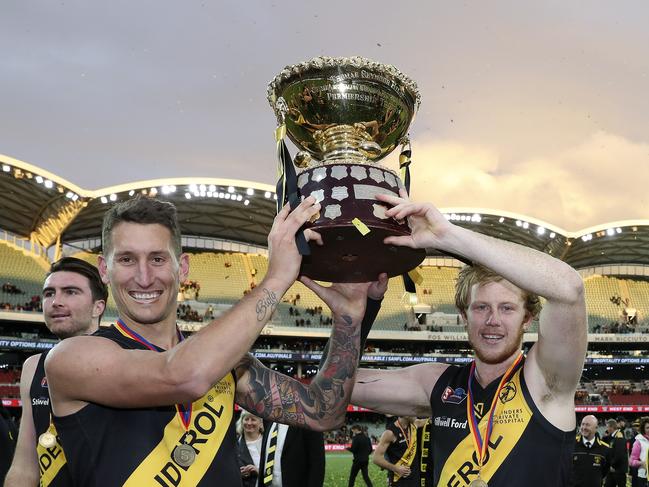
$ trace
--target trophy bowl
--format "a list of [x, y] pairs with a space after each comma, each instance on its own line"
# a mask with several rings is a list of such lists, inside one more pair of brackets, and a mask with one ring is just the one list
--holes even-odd
[[335, 282], [359, 282], [375, 280], [380, 272], [386, 272], [391, 276], [402, 274], [417, 266], [425, 258], [425, 250], [383, 244], [384, 238], [391, 235], [410, 235], [410, 230], [406, 221], [398, 221], [385, 215], [386, 205], [374, 198], [379, 193], [397, 195], [404, 186], [398, 174], [377, 163], [401, 144], [408, 144], [407, 132], [421, 101], [416, 83], [392, 66], [379, 63], [360, 57], [342, 58], [318, 57], [306, 62], [287, 67], [268, 85], [268, 99], [280, 126], [285, 125], [287, 135], [299, 149], [294, 164], [301, 169], [297, 176], [297, 186], [302, 197], [312, 195], [321, 203], [321, 211], [315, 220], [306, 225], [322, 235], [324, 246], [310, 244], [311, 254], [303, 258], [301, 273], [315, 280]]

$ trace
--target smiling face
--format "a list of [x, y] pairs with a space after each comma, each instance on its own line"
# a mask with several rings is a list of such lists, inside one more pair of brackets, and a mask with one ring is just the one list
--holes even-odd
[[110, 287], [121, 317], [132, 324], [150, 325], [168, 321], [175, 323], [178, 291], [180, 281], [186, 279], [189, 268], [187, 254], [181, 254], [178, 258], [173, 251], [171, 232], [165, 226], [158, 224], [144, 224], [121, 222], [112, 229], [111, 238], [111, 246], [107, 255], [100, 257], [99, 267], [102, 278]]
[[466, 312], [462, 315], [467, 325], [469, 341], [479, 360], [488, 364], [497, 364], [502, 363], [519, 352], [521, 348], [524, 331], [532, 320], [531, 314], [526, 311], [522, 291], [516, 286], [505, 280], [472, 285], [469, 302]]
[[105, 305], [103, 300], [94, 301], [88, 278], [75, 272], [64, 271], [52, 272], [46, 279], [43, 288], [43, 312], [46, 325], [51, 332], [61, 339], [91, 333], [97, 329], [98, 318], [103, 312]]
[[580, 432], [583, 437], [589, 441], [593, 439], [597, 430], [597, 419], [593, 416], [589, 415], [584, 417], [581, 423], [580, 428]]
[[251, 414], [247, 414], [244, 418], [242, 423], [243, 427], [243, 430], [247, 437], [251, 438], [255, 438], [261, 434], [262, 422], [261, 418], [258, 417]]

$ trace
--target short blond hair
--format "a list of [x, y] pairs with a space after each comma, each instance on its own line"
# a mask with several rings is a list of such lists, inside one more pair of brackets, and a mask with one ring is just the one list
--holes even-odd
[[[507, 280], [490, 269], [479, 264], [465, 265], [460, 271], [456, 280], [455, 297], [455, 304], [459, 312], [465, 315], [469, 305], [473, 286], [477, 284], [481, 285], [492, 282], [498, 282]], [[538, 316], [542, 307], [541, 301], [538, 295], [529, 292], [525, 290], [521, 289], [521, 291], [526, 311], [534, 318]]]

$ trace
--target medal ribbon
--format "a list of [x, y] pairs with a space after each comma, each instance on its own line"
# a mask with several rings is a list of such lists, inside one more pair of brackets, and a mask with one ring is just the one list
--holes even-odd
[[[153, 344], [133, 330], [128, 327], [121, 319], [118, 319], [115, 326], [122, 334], [136, 341], [152, 351], [159, 352], [162, 350]], [[192, 407], [191, 402], [188, 406], [177, 404], [175, 405], [179, 415], [182, 424], [186, 431], [188, 430], [191, 423]], [[181, 331], [177, 327], [177, 330], [179, 341], [183, 341], [185, 338]]]
[[476, 365], [474, 360], [471, 365], [470, 373], [468, 383], [467, 416], [469, 420], [469, 427], [471, 431], [478, 458], [478, 468], [481, 469], [487, 454], [489, 440], [492, 432], [494, 415], [499, 395], [503, 387], [511, 378], [522, 362], [523, 355], [521, 352], [516, 360], [510, 366], [502, 377], [493, 399], [488, 413], [489, 417], [485, 433], [484, 440], [481, 434], [479, 427], [479, 423], [476, 417], [474, 407], [474, 400], [472, 390], [472, 381], [475, 374]]

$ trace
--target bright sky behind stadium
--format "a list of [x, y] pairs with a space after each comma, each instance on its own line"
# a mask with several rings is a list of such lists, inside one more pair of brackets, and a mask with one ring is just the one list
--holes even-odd
[[[86, 189], [154, 178], [196, 176], [242, 179], [274, 184], [275, 173], [274, 116], [266, 100], [266, 84], [284, 67], [319, 55], [342, 56], [360, 55], [395, 66], [418, 82], [423, 105], [410, 130], [413, 143], [413, 198], [432, 201], [441, 207], [479, 207], [526, 214], [571, 231], [616, 220], [649, 218], [649, 5], [646, 1], [533, 2], [349, 1], [331, 0], [326, 2], [268, 1], [60, 1], [4, 0], [0, 6], [0, 153], [40, 166]], [[386, 162], [396, 168], [396, 152]]]

